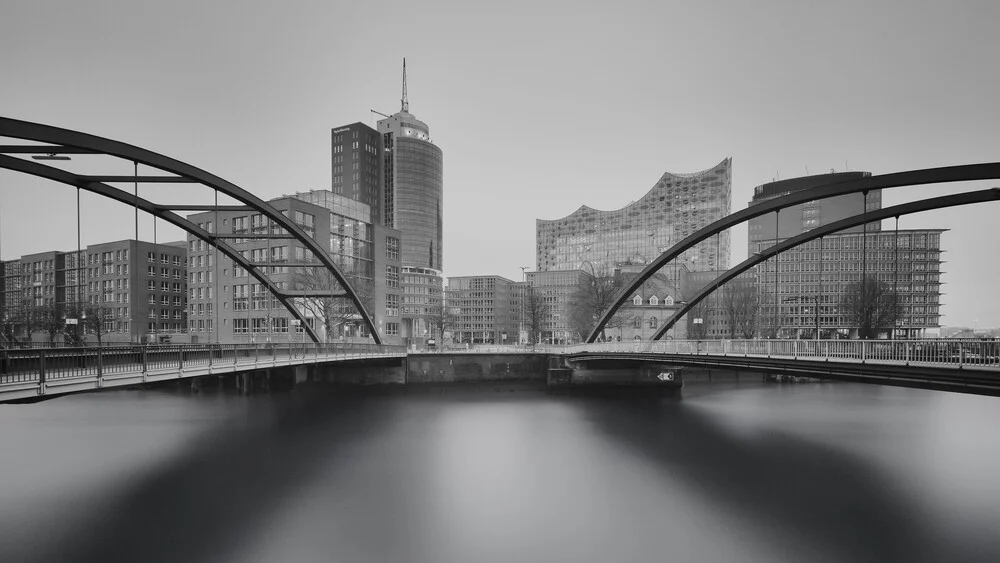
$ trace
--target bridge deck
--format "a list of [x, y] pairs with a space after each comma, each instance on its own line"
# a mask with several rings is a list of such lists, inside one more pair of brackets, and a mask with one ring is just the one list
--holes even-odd
[[405, 357], [405, 351], [400, 347], [353, 345], [329, 346], [297, 345], [223, 345], [139, 346], [117, 347], [21, 349], [0, 350], [0, 402], [145, 383], [213, 375], [221, 375], [272, 368], [363, 359]]

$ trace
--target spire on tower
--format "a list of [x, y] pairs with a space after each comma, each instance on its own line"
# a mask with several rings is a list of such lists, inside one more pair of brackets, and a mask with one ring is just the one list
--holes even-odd
[[406, 67], [405, 56], [403, 59], [403, 74], [402, 89], [401, 108], [402, 112], [408, 112], [407, 86], [406, 85]]

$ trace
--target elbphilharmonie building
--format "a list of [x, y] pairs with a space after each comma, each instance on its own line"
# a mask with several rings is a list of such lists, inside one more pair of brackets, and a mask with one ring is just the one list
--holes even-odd
[[[688, 174], [665, 173], [647, 193], [637, 200], [617, 210], [603, 211], [583, 206], [568, 216], [552, 220], [536, 219], [536, 268], [540, 271], [581, 269], [600, 273], [610, 273], [619, 264], [646, 264], [674, 244], [703, 227], [729, 214], [731, 209], [731, 158], [726, 158], [716, 166], [700, 172]], [[683, 254], [680, 261], [690, 271], [724, 270], [729, 268], [730, 238], [728, 231], [703, 241]]]

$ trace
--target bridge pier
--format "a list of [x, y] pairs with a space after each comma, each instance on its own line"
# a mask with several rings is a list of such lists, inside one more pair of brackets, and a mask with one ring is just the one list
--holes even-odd
[[562, 358], [553, 357], [550, 361], [547, 380], [549, 393], [567, 392], [618, 393], [632, 393], [660, 395], [666, 394], [671, 395], [678, 394], [683, 386], [683, 370], [675, 365], [637, 360], [612, 360], [568, 361]]

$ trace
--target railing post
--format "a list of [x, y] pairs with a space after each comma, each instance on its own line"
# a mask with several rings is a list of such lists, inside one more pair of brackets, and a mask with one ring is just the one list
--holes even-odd
[[97, 376], [99, 381], [102, 381], [103, 375], [103, 351], [101, 346], [97, 346]]
[[868, 341], [866, 340], [861, 340], [861, 359], [863, 363], [867, 358], [867, 347]]
[[147, 345], [141, 345], [141, 359], [142, 371], [144, 378], [148, 372], [148, 364]]
[[259, 363], [259, 355], [260, 345], [256, 343], [255, 344], [255, 349], [254, 347], [255, 353], [255, 362], [254, 360], [255, 365]]
[[184, 360], [184, 350], [182, 346], [178, 346], [179, 358], [179, 365], [178, 376], [180, 377], [181, 373], [183, 372]]
[[772, 354], [772, 347], [773, 341], [769, 339], [767, 342], [766, 351], [767, 351], [767, 355], [769, 358]]
[[45, 357], [45, 350], [40, 348], [39, 353], [39, 392], [44, 393], [45, 384], [46, 380]]

